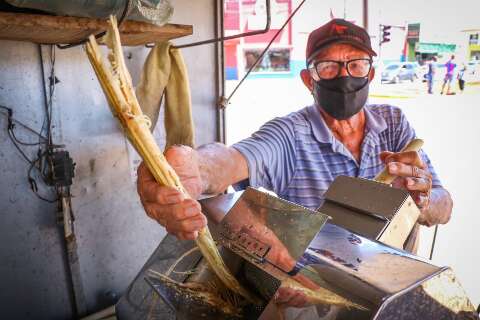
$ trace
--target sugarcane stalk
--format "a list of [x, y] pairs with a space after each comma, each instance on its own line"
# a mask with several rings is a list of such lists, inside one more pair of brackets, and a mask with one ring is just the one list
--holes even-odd
[[[191, 198], [182, 184], [178, 176], [163, 155], [150, 130], [150, 121], [143, 113], [136, 97], [131, 78], [124, 60], [117, 24], [115, 17], [110, 16], [109, 25], [104, 41], [109, 49], [108, 59], [110, 63], [109, 67], [104, 61], [102, 54], [94, 37], [91, 35], [86, 45], [86, 52], [108, 101], [112, 112], [118, 119], [128, 139], [143, 159], [147, 167], [159, 184], [175, 188], [184, 194], [186, 198]], [[257, 304], [257, 300], [251, 293], [244, 289], [228, 269], [221, 256], [207, 226], [200, 230], [196, 243], [210, 267], [227, 288], [253, 302]]]
[[302, 292], [306, 296], [307, 300], [310, 304], [324, 304], [342, 306], [340, 307], [354, 308], [362, 310], [366, 310], [366, 308], [358, 304], [352, 302], [342, 297], [327, 289], [320, 287], [314, 290], [306, 287], [301, 284], [297, 281], [292, 278], [287, 278], [282, 281], [281, 287], [288, 288], [298, 291]]

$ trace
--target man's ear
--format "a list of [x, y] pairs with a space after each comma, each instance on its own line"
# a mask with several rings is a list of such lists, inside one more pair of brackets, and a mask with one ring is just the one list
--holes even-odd
[[311, 76], [309, 71], [305, 69], [303, 69], [300, 74], [301, 77], [304, 84], [311, 93], [313, 90], [313, 79]]
[[372, 67], [370, 71], [368, 76], [369, 82], [372, 82], [373, 78], [374, 80], [375, 73], [375, 69], [372, 65]]

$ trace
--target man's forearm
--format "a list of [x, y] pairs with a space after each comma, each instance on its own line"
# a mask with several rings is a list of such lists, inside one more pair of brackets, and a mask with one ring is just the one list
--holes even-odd
[[245, 158], [236, 150], [219, 143], [213, 143], [202, 146], [197, 149], [201, 177], [203, 185], [203, 193], [215, 194], [223, 192], [230, 185], [245, 179], [248, 178], [248, 166]]
[[451, 214], [453, 205], [453, 202], [450, 195], [448, 191], [443, 188], [439, 187], [434, 187], [431, 192], [430, 203], [427, 209], [423, 213], [421, 218], [419, 222], [425, 225], [430, 226], [447, 223], [450, 219]]

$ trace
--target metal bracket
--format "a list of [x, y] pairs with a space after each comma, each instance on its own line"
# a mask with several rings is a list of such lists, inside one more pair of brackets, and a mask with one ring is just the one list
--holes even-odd
[[245, 227], [243, 227], [240, 231], [236, 233], [226, 232], [226, 230], [221, 234], [227, 242], [228, 241], [231, 245], [240, 250], [259, 263], [263, 262], [266, 256], [272, 247], [265, 243], [264, 243], [249, 235]]

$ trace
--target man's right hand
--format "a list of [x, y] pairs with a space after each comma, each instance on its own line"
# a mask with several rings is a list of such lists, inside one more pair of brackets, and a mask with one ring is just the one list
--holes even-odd
[[167, 232], [174, 234], [178, 238], [184, 240], [191, 240], [196, 239], [198, 235], [198, 231], [207, 225], [207, 219], [201, 212], [200, 204], [194, 199], [198, 198], [202, 192], [203, 186], [200, 174], [197, 152], [193, 149], [185, 146], [172, 146], [166, 151], [165, 156], [167, 160], [176, 172], [185, 188], [188, 192], [192, 199], [186, 199], [184, 195], [177, 189], [159, 185], [143, 162], [139, 167], [138, 172], [137, 189], [143, 206], [148, 216], [158, 222], [166, 228]]

